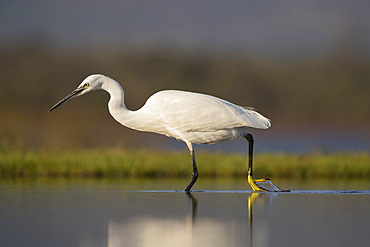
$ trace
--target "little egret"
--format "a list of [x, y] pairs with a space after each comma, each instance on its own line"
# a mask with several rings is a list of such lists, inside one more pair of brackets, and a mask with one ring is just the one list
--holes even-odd
[[263, 129], [268, 129], [271, 125], [270, 120], [260, 114], [251, 108], [239, 106], [222, 99], [203, 94], [183, 91], [169, 90], [157, 92], [148, 99], [143, 107], [135, 111], [131, 111], [126, 108], [124, 101], [124, 92], [120, 84], [116, 81], [106, 76], [98, 74], [94, 74], [89, 76], [72, 92], [53, 106], [49, 111], [50, 112], [72, 98], [80, 96], [92, 91], [101, 89], [107, 91], [110, 95], [110, 99], [108, 103], [109, 112], [116, 121], [125, 126], [139, 131], [152, 132], [172, 137], [185, 142], [190, 152], [192, 163], [193, 171], [190, 182], [184, 191], [189, 192], [192, 187], [195, 183], [198, 177], [198, 173], [194, 151], [193, 144], [210, 144], [240, 138], [246, 138], [249, 144], [248, 181], [254, 191], [282, 191], [267, 179], [254, 180], [252, 176], [252, 171], [253, 149], [254, 141], [252, 136], [247, 130], [248, 127]]

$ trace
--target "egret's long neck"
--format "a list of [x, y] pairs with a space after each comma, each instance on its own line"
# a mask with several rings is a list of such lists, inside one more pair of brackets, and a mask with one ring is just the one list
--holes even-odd
[[126, 111], [128, 111], [125, 105], [124, 100], [124, 92], [120, 84], [112, 79], [108, 78], [107, 79], [102, 85], [102, 89], [106, 91], [110, 94], [110, 99], [108, 105], [109, 111], [111, 114], [113, 116], [118, 113]]
[[133, 129], [141, 130], [145, 129], [145, 121], [141, 121], [141, 115], [136, 111], [131, 111], [126, 108], [124, 101], [124, 92], [120, 84], [113, 79], [107, 78], [102, 85], [102, 89], [106, 91], [110, 94], [110, 99], [108, 104], [108, 108], [110, 113], [114, 119], [123, 125]]

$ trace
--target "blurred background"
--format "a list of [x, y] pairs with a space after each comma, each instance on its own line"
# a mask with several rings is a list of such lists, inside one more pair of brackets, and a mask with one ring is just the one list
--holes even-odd
[[[148, 1], [85, 1], [79, 0], [51, 1], [0, 1], [0, 149], [38, 149], [53, 150], [83, 148], [131, 148], [186, 149], [185, 144], [154, 134], [142, 133], [120, 126], [107, 112], [108, 93], [96, 92], [71, 101], [49, 114], [48, 109], [75, 88], [88, 74], [99, 73], [108, 75], [121, 83], [125, 91], [127, 108], [134, 110], [140, 108], [149, 96], [158, 91], [166, 89], [177, 89], [211, 94], [240, 105], [253, 106], [262, 114], [272, 119], [272, 128], [268, 130], [250, 130], [255, 135], [257, 151], [281, 152], [340, 151], [368, 151], [370, 146], [370, 21], [369, 16], [370, 2], [361, 0], [315, 1], [257, 1], [235, 0], [174, 1], [170, 0]], [[247, 146], [245, 140], [200, 147], [210, 149], [237, 152], [245, 151]]]

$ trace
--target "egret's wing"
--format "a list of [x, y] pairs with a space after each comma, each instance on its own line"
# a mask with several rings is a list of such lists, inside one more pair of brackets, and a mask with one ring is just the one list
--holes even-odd
[[157, 114], [160, 119], [172, 128], [190, 132], [204, 132], [215, 131], [240, 127], [269, 128], [270, 124], [269, 120], [253, 110], [236, 105], [229, 102], [212, 96], [196, 93], [169, 90], [171, 91], [162, 91], [150, 97], [145, 105]]

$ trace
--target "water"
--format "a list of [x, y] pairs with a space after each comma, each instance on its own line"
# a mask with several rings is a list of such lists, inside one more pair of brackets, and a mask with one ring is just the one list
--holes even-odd
[[369, 230], [370, 224], [370, 193], [368, 181], [272, 181], [283, 188], [292, 188], [292, 193], [252, 193], [244, 180], [213, 180], [201, 179], [195, 186], [196, 191], [190, 194], [176, 191], [186, 185], [187, 180], [132, 180], [118, 179], [114, 180], [62, 179], [30, 180], [0, 180], [0, 246], [162, 246], [263, 246], [366, 246], [370, 240]]

